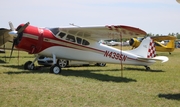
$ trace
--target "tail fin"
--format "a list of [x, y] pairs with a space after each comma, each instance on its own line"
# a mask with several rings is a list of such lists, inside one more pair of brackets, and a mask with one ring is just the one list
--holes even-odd
[[166, 44], [167, 48], [174, 48], [175, 46], [175, 40], [168, 40], [170, 41]]
[[144, 58], [152, 58], [156, 56], [155, 47], [155, 45], [153, 41], [150, 37], [146, 37], [148, 38], [144, 38], [140, 45], [136, 48], [132, 50], [128, 51], [129, 52], [135, 54]]
[[154, 41], [151, 39], [150, 40], [148, 51], [147, 58], [152, 58], [156, 56], [155, 45]]

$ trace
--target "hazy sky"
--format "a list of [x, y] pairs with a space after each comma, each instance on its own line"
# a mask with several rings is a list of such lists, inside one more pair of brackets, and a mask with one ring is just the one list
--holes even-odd
[[69, 23], [73, 23], [76, 25], [81, 26], [118, 25], [126, 25], [140, 28], [148, 33], [168, 35], [166, 34], [171, 33], [180, 33], [180, 4], [177, 3], [176, 0], [95, 0], [54, 0], [2, 0], [0, 8], [0, 28], [9, 28], [8, 23], [11, 20], [16, 28], [20, 23], [25, 23], [29, 21], [31, 25], [42, 27], [55, 27], [70, 26]]

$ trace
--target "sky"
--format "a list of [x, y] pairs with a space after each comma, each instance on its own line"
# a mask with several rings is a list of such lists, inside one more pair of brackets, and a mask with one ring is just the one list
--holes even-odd
[[117, 25], [125, 25], [139, 28], [147, 32], [147, 33], [167, 35], [170, 33], [180, 33], [180, 4], [175, 1], [177, 0], [95, 0], [38, 0], [2, 0], [0, 7], [0, 28], [9, 28], [8, 22], [11, 21], [15, 27], [22, 23], [30, 22], [30, 24], [35, 26], [42, 27], [64, 27], [71, 26], [70, 23], [83, 27], [84, 26], [94, 26]]

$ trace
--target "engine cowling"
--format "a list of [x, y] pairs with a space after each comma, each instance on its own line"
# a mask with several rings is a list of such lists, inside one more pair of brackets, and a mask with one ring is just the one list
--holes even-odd
[[140, 41], [135, 38], [131, 38], [129, 42], [129, 45], [133, 47], [133, 48], [137, 48], [140, 44]]

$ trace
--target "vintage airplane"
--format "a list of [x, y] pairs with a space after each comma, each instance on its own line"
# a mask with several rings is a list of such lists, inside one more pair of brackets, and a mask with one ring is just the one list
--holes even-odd
[[155, 52], [154, 43], [150, 37], [144, 39], [139, 47], [135, 49], [127, 51], [123, 51], [116, 48], [99, 43], [98, 41], [103, 39], [118, 38], [128, 38], [136, 36], [143, 36], [147, 33], [138, 28], [127, 26], [122, 25], [110, 26], [86, 27], [76, 27], [58, 28], [60, 27], [52, 28], [42, 28], [29, 25], [29, 22], [25, 24], [20, 24], [16, 30], [11, 22], [9, 24], [11, 29], [7, 33], [6, 31], [4, 35], [14, 37], [10, 58], [13, 52], [14, 46], [18, 49], [28, 52], [30, 54], [36, 54], [36, 58], [32, 61], [27, 61], [24, 65], [24, 69], [32, 70], [35, 68], [34, 63], [40, 55], [48, 56], [53, 58], [53, 64], [50, 68], [50, 72], [57, 74], [61, 73], [61, 69], [59, 65], [58, 66], [59, 60], [55, 59], [64, 59], [84, 61], [99, 62], [119, 64], [129, 64], [134, 65], [145, 66], [146, 70], [148, 70], [151, 68], [149, 66], [157, 61], [161, 61], [164, 62], [168, 61], [168, 57], [164, 56], [155, 56]]
[[[176, 37], [174, 36], [152, 36], [151, 39], [153, 39], [155, 43], [155, 47], [156, 51], [165, 52], [169, 52], [170, 55], [172, 51], [173, 52], [175, 48], [175, 43]], [[132, 48], [137, 48], [139, 46], [141, 42], [144, 38], [145, 37], [137, 37], [135, 38], [131, 38], [129, 42], [130, 46], [134, 47]], [[163, 43], [159, 42], [164, 40], [168, 40], [169, 42], [166, 44], [161, 44]]]

